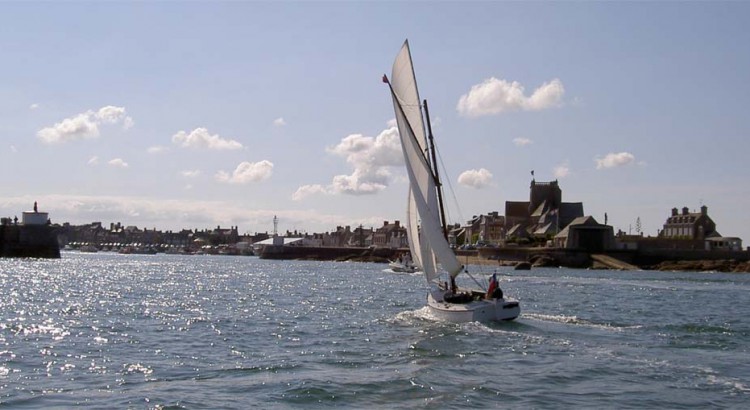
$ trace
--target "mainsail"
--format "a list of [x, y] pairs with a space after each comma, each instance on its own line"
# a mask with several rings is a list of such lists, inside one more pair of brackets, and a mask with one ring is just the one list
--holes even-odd
[[402, 47], [393, 65], [390, 85], [401, 143], [410, 184], [407, 206], [407, 226], [410, 249], [415, 263], [422, 268], [428, 282], [439, 277], [437, 269], [437, 262], [454, 278], [461, 270], [461, 266], [446, 240], [440, 221], [440, 212], [437, 199], [437, 182], [427, 155], [427, 142], [422, 112], [409, 47], [407, 39]]

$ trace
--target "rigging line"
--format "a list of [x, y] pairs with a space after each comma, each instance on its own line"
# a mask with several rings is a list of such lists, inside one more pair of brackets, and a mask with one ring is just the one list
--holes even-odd
[[[444, 182], [446, 182], [457, 211], [459, 220], [458, 222], [463, 225], [465, 220], [458, 200], [450, 178], [444, 178]], [[443, 175], [451, 175], [448, 172], [442, 157], [440, 149], [436, 146], [435, 146], [439, 162], [441, 167], [444, 170]], [[450, 214], [450, 207], [446, 207], [446, 212]]]
[[481, 283], [467, 270], [466, 269], [464, 273], [466, 273], [480, 288], [481, 289], [485, 290], [486, 293], [487, 289], [487, 286]]

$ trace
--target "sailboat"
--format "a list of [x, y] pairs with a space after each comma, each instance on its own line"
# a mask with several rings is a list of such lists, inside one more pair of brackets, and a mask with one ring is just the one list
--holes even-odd
[[391, 78], [383, 75], [383, 82], [389, 85], [409, 181], [407, 205], [407, 227], [409, 246], [413, 261], [424, 273], [428, 288], [427, 303], [432, 315], [441, 320], [457, 323], [477, 321], [482, 322], [512, 320], [520, 315], [519, 301], [503, 297], [494, 274], [486, 290], [459, 289], [454, 279], [465, 270], [448, 243], [440, 182], [427, 101], [421, 105], [408, 41], [406, 39], [393, 64]]

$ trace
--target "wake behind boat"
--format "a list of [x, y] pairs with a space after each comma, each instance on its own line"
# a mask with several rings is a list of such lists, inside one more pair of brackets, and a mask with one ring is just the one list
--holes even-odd
[[504, 297], [498, 285], [496, 274], [491, 278], [486, 290], [459, 290], [454, 279], [464, 270], [448, 243], [441, 187], [437, 166], [434, 143], [426, 99], [421, 106], [408, 41], [403, 45], [393, 64], [391, 79], [384, 75], [383, 80], [390, 87], [403, 152], [410, 184], [407, 202], [407, 227], [409, 246], [414, 265], [423, 271], [429, 287], [427, 303], [433, 315], [445, 321], [456, 322], [513, 320], [521, 313], [518, 301]]

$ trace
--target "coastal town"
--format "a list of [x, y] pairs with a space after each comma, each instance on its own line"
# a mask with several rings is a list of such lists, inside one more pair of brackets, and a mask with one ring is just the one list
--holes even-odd
[[[605, 216], [603, 223], [584, 212], [584, 204], [580, 202], [566, 202], [562, 200], [562, 189], [558, 181], [541, 182], [531, 179], [527, 201], [506, 201], [504, 214], [494, 211], [474, 216], [463, 224], [450, 225], [446, 231], [450, 243], [456, 253], [478, 263], [514, 264], [526, 261], [537, 266], [562, 266], [619, 269], [638, 269], [749, 271], [750, 250], [744, 249], [741, 238], [721, 235], [704, 204], [697, 212], [685, 207], [667, 210], [663, 227], [655, 236], [615, 232]], [[82, 225], [52, 224], [46, 212], [38, 212], [36, 202], [33, 211], [23, 212], [22, 219], [5, 217], [0, 222], [0, 256], [19, 256], [59, 257], [59, 249], [86, 252], [198, 254], [251, 255], [272, 259], [364, 260], [386, 262], [408, 252], [407, 228], [398, 220], [386, 221], [379, 227], [338, 226], [331, 231], [311, 234], [294, 231], [277, 232], [278, 219], [274, 217], [274, 231], [241, 235], [238, 226], [218, 227], [211, 229], [184, 229], [177, 232], [145, 228], [114, 222], [106, 225], [99, 221]], [[42, 228], [54, 233], [54, 241], [46, 240]]]

